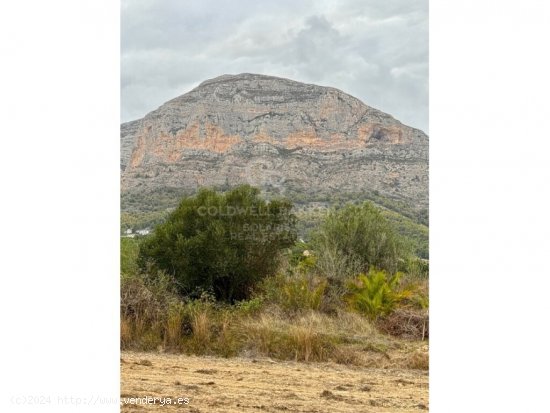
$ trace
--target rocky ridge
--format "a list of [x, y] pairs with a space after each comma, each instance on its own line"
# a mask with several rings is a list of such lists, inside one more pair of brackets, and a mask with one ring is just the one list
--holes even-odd
[[374, 193], [386, 198], [407, 203], [417, 211], [428, 207], [428, 138], [422, 131], [404, 125], [389, 115], [366, 105], [359, 100], [339, 90], [270, 76], [251, 74], [221, 76], [204, 82], [190, 92], [171, 100], [141, 119], [121, 125], [121, 147], [122, 193], [146, 193], [164, 188], [176, 188], [191, 192], [202, 186], [225, 188], [244, 183], [262, 187], [268, 194], [320, 198], [324, 195]]

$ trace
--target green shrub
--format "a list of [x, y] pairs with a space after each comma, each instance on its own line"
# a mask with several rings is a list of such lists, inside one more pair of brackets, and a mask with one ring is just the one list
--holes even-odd
[[427, 279], [429, 276], [429, 262], [428, 260], [416, 257], [410, 257], [403, 261], [400, 267], [401, 271], [406, 273], [408, 277], [419, 280], [423, 279]]
[[383, 210], [382, 213], [388, 220], [399, 234], [406, 239], [415, 255], [422, 258], [427, 259], [429, 258], [429, 230], [428, 226], [420, 223], [396, 212], [389, 210]]
[[429, 296], [424, 294], [417, 294], [419, 295], [414, 295], [411, 300], [418, 308], [423, 309], [425, 310], [429, 308]]
[[254, 315], [260, 311], [264, 303], [263, 297], [254, 297], [249, 300], [245, 300], [241, 301], [235, 303], [235, 308], [240, 314], [245, 315]]
[[310, 309], [315, 310], [319, 309], [327, 284], [325, 280], [319, 280], [309, 276], [301, 275], [288, 279], [283, 288], [281, 305], [285, 308], [293, 310]]
[[381, 316], [390, 314], [402, 300], [411, 296], [412, 291], [408, 289], [400, 290], [399, 285], [401, 274], [400, 272], [388, 278], [386, 271], [372, 269], [367, 275], [363, 274], [359, 275], [356, 280], [348, 285], [349, 291], [347, 295], [347, 301], [353, 309], [374, 320]]
[[120, 269], [122, 274], [136, 274], [139, 270], [137, 262], [139, 251], [139, 243], [136, 239], [132, 238], [122, 237], [120, 240], [121, 245], [120, 246], [121, 251], [120, 260]]
[[320, 271], [330, 278], [346, 278], [359, 271], [366, 272], [372, 267], [383, 269], [391, 273], [396, 272], [400, 261], [410, 255], [407, 245], [397, 234], [393, 227], [375, 206], [368, 201], [359, 206], [350, 204], [340, 209], [331, 211], [318, 230], [314, 233], [312, 241], [317, 257], [317, 265]]
[[307, 250], [303, 253], [308, 255], [303, 255], [303, 256], [299, 261], [296, 266], [296, 269], [298, 273], [306, 274], [310, 272], [315, 269], [317, 261], [317, 258], [308, 251]]
[[277, 304], [286, 310], [292, 311], [307, 310], [318, 310], [321, 306], [327, 285], [326, 280], [304, 273], [298, 273], [289, 276], [283, 275], [278, 275], [267, 280], [262, 285], [264, 293], [270, 302]]
[[207, 189], [200, 190], [196, 196], [183, 199], [178, 207], [168, 218], [166, 222], [156, 227], [154, 234], [143, 241], [140, 246], [139, 264], [143, 267], [150, 261], [157, 267], [172, 275], [177, 279], [179, 292], [186, 296], [198, 288], [207, 291], [212, 290], [217, 299], [230, 302], [246, 299], [250, 296], [252, 288], [257, 282], [276, 271], [281, 251], [295, 243], [296, 235], [294, 230], [295, 218], [290, 212], [292, 204], [285, 200], [274, 200], [267, 202], [260, 197], [258, 189], [245, 185], [223, 194]]
[[[295, 245], [290, 248], [289, 255], [289, 265], [293, 267], [297, 266], [302, 260], [304, 260], [310, 252], [311, 248], [308, 244], [300, 240]], [[301, 214], [297, 213], [297, 218], [298, 220], [297, 225], [301, 220], [300, 215]]]

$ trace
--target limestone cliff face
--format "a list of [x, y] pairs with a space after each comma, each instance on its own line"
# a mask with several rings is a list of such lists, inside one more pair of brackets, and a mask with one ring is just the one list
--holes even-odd
[[141, 123], [140, 119], [135, 121], [128, 122], [121, 125], [121, 169], [124, 170], [131, 155], [134, 147], [135, 137], [139, 129]]
[[192, 190], [202, 186], [228, 187], [242, 183], [249, 183], [283, 195], [290, 189], [295, 193], [325, 193], [378, 191], [381, 195], [408, 202], [415, 208], [426, 208], [428, 201], [428, 138], [423, 132], [404, 125], [389, 115], [368, 106], [357, 99], [336, 89], [301, 83], [276, 77], [248, 74], [223, 76], [205, 81], [193, 90], [166, 103], [140, 120], [123, 124], [121, 128], [122, 191], [149, 191], [164, 187]]

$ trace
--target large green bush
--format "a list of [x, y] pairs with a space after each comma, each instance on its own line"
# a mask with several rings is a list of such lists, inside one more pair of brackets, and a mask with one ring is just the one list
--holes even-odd
[[398, 235], [392, 226], [382, 214], [379, 209], [369, 202], [359, 205], [349, 204], [342, 208], [330, 212], [313, 236], [312, 243], [318, 257], [317, 265], [321, 272], [330, 278], [347, 278], [361, 272], [368, 272], [370, 268], [374, 267], [382, 269], [392, 273], [396, 272], [401, 261], [409, 256], [409, 250], [404, 242]]
[[166, 222], [156, 227], [154, 233], [141, 243], [139, 262], [142, 267], [151, 262], [160, 269], [175, 277], [181, 294], [188, 295], [198, 291], [212, 291], [218, 299], [231, 302], [248, 298], [252, 287], [260, 280], [276, 272], [280, 251], [293, 245], [296, 239], [295, 228], [295, 217], [291, 212], [292, 204], [285, 200], [273, 200], [268, 202], [260, 197], [258, 189], [245, 185], [225, 193], [219, 193], [213, 190], [202, 189], [196, 196], [184, 198], [178, 207], [168, 218]]

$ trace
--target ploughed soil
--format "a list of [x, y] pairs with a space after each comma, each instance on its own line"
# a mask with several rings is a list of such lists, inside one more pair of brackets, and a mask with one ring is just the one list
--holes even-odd
[[[358, 413], [363, 412], [384, 413], [419, 412], [428, 410], [428, 372], [423, 370], [369, 368], [329, 363], [310, 363], [279, 361], [263, 358], [223, 358], [188, 356], [179, 354], [121, 352], [121, 412], [140, 412], [147, 411], [208, 413], [213, 412], [325, 412], [329, 413], [340, 412]], [[156, 398], [155, 404], [144, 404], [145, 397]], [[131, 397], [140, 399], [127, 404]]]

